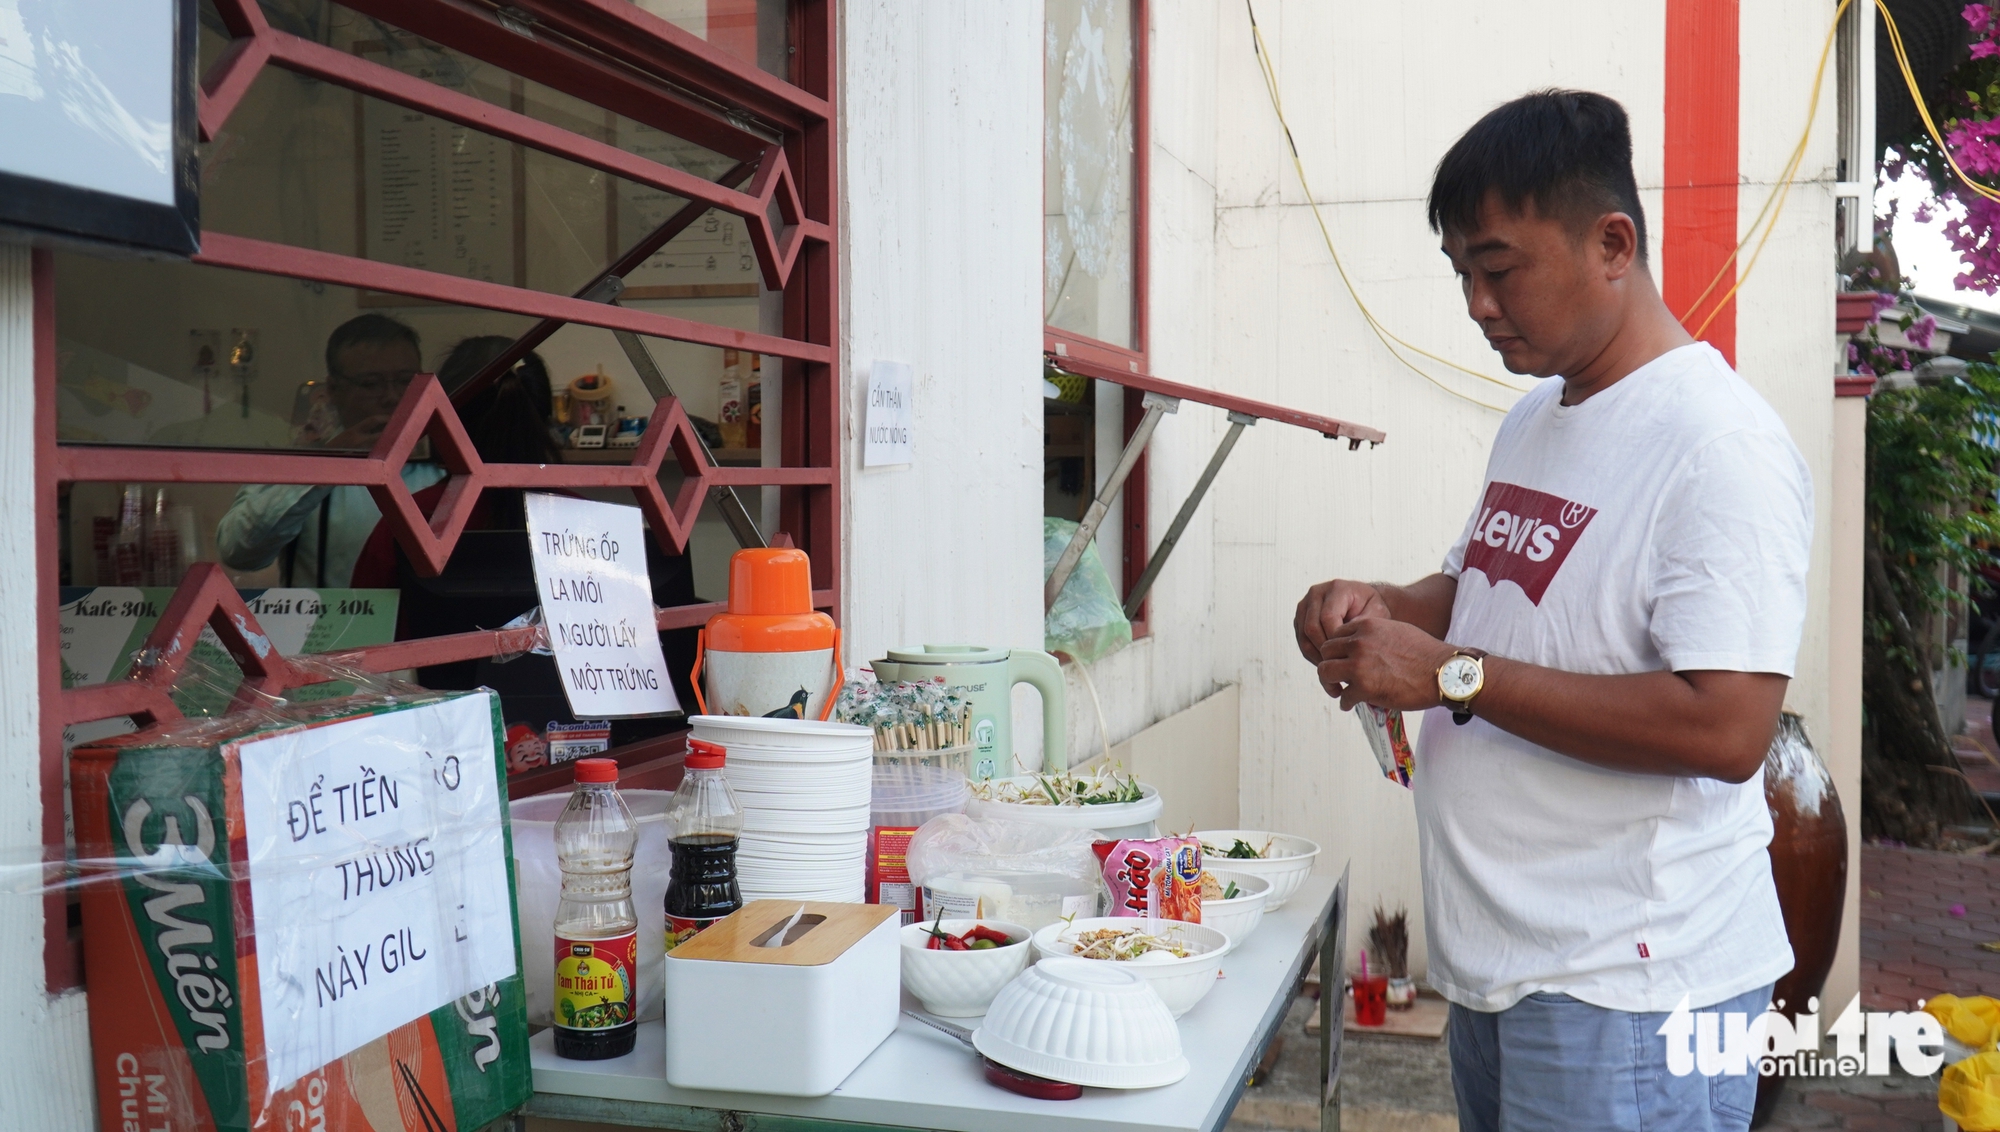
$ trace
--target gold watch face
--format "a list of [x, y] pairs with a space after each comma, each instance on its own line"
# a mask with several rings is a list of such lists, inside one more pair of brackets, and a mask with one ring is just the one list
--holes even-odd
[[1483, 670], [1478, 661], [1469, 656], [1457, 655], [1448, 660], [1438, 671], [1438, 680], [1442, 698], [1448, 701], [1463, 703], [1474, 697], [1483, 686]]

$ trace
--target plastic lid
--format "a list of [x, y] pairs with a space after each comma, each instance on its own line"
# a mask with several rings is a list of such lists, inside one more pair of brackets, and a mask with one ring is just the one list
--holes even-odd
[[813, 612], [809, 558], [803, 551], [793, 548], [746, 548], [735, 552], [730, 559], [728, 612], [737, 615], [768, 615], [805, 614]]
[[688, 753], [685, 764], [690, 769], [720, 769], [725, 763], [726, 750], [722, 745], [699, 739], [689, 739], [687, 746]]
[[615, 783], [618, 779], [618, 765], [615, 760], [604, 758], [586, 758], [577, 760], [574, 764], [574, 781], [586, 783]]

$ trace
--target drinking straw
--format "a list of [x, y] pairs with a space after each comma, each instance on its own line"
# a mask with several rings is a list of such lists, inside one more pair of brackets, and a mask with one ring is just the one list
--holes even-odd
[[1369, 976], [1368, 969], [1368, 956], [1365, 947], [1360, 955], [1360, 972], [1361, 978], [1364, 982], [1368, 980]]

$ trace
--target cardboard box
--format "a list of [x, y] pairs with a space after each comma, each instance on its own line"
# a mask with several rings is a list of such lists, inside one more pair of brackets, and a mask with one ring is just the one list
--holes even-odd
[[389, 701], [356, 698], [255, 715], [189, 721], [99, 741], [74, 752], [72, 782], [83, 890], [86, 971], [100, 1122], [105, 1132], [438, 1132], [476, 1129], [525, 1103], [531, 1086], [497, 702], [488, 692]]

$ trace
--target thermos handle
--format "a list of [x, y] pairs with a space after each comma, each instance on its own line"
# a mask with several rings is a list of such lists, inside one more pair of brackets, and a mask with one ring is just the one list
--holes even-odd
[[690, 678], [692, 688], [700, 714], [708, 715], [702, 693], [700, 676], [703, 665], [705, 647], [705, 627], [698, 630], [696, 655]]
[[1008, 664], [1009, 685], [1025, 682], [1036, 688], [1042, 696], [1044, 745], [1043, 768], [1045, 772], [1067, 770], [1066, 730], [1067, 724], [1066, 701], [1066, 682], [1059, 663], [1055, 657], [1045, 652], [1029, 649], [1014, 649], [1009, 651]]
[[819, 720], [824, 721], [829, 719], [838, 696], [845, 683], [841, 647], [841, 630], [835, 627], [832, 662], [833, 667], [831, 684], [826, 695], [826, 702]]

